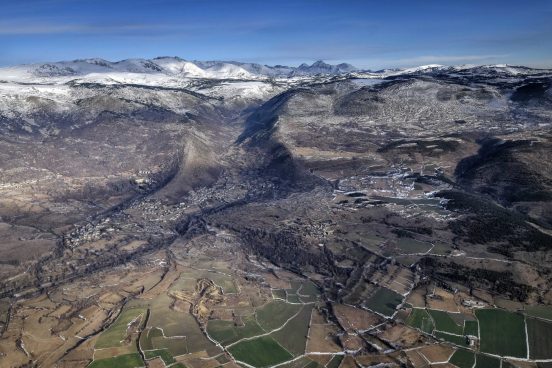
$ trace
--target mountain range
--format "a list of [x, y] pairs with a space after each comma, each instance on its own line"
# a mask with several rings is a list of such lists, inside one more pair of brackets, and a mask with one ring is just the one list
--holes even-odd
[[302, 64], [298, 67], [283, 66], [281, 65], [271, 66], [252, 63], [246, 63], [231, 61], [190, 61], [175, 57], [158, 57], [150, 60], [142, 59], [129, 59], [113, 62], [98, 58], [84, 59], [47, 63], [33, 64], [0, 69], [0, 76], [10, 79], [16, 76], [37, 77], [72, 77], [95, 73], [127, 73], [160, 74], [177, 77], [200, 78], [229, 78], [234, 79], [238, 78], [247, 79], [255, 78], [307, 76], [321, 74], [328, 74], [335, 75], [347, 73], [357, 70], [354, 66], [344, 63], [336, 65], [331, 65], [321, 61], [314, 62], [312, 65]]
[[298, 78], [298, 77], [331, 76], [354, 74], [364, 77], [385, 77], [398, 75], [422, 73], [455, 72], [462, 73], [466, 72], [501, 75], [521, 75], [540, 74], [550, 71], [542, 69], [533, 69], [525, 67], [502, 64], [478, 66], [463, 65], [459, 66], [448, 66], [433, 64], [410, 68], [384, 69], [376, 71], [357, 68], [350, 64], [344, 63], [332, 65], [320, 60], [309, 65], [304, 63], [296, 67], [280, 65], [271, 66], [254, 63], [248, 63], [232, 61], [191, 61], [176, 57], [158, 57], [153, 59], [129, 59], [113, 62], [99, 58], [81, 59], [76, 60], [22, 65], [0, 68], [0, 81], [26, 81], [44, 78], [60, 78], [64, 80], [87, 76], [113, 76], [113, 78], [139, 74], [177, 78], [234, 79]]

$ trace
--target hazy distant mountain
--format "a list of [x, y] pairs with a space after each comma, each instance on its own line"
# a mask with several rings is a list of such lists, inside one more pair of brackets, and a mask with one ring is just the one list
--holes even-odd
[[333, 75], [345, 74], [357, 70], [354, 66], [347, 64], [330, 65], [322, 61], [317, 61], [311, 65], [303, 64], [298, 67], [283, 66], [279, 65], [271, 66], [252, 63], [245, 63], [230, 61], [190, 61], [176, 57], [158, 57], [150, 60], [142, 59], [129, 59], [113, 62], [97, 58], [15, 66], [0, 69], [0, 77], [7, 79], [13, 79], [17, 77], [60, 77], [79, 76], [91, 74], [124, 73], [159, 74], [176, 77], [230, 79], [250, 79], [274, 77], [308, 76], [320, 74]]
[[46, 78], [51, 82], [62, 83], [77, 79], [82, 82], [105, 83], [129, 83], [172, 86], [185, 79], [203, 79], [260, 80], [270, 78], [284, 79], [295, 78], [346, 76], [365, 78], [384, 78], [405, 75], [427, 74], [456, 76], [477, 75], [481, 77], [518, 76], [538, 75], [550, 73], [550, 70], [534, 69], [522, 66], [513, 66], [504, 64], [475, 66], [468, 65], [448, 66], [433, 64], [409, 68], [397, 68], [374, 71], [359, 69], [350, 64], [344, 63], [333, 65], [320, 60], [310, 65], [305, 63], [297, 67], [280, 65], [271, 66], [262, 64], [231, 61], [191, 61], [176, 57], [163, 56], [152, 59], [129, 59], [113, 62], [98, 58], [31, 64], [0, 68], [0, 80], [7, 81], [32, 82]]
[[308, 64], [304, 63], [299, 66], [295, 71], [296, 74], [304, 75], [323, 74], [340, 74], [352, 72], [357, 70], [353, 65], [345, 63], [334, 65], [328, 64], [321, 60], [319, 60], [309, 66]]

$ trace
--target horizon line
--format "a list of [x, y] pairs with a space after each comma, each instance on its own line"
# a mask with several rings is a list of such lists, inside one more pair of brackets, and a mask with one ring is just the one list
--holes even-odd
[[[197, 59], [188, 59], [175, 55], [163, 55], [150, 58], [144, 57], [134, 57], [124, 58], [117, 60], [111, 60], [107, 58], [99, 57], [88, 57], [60, 60], [49, 60], [8, 64], [4, 64], [0, 63], [0, 68], [10, 68], [10, 67], [64, 63], [83, 61], [85, 62], [93, 60], [104, 61], [113, 64], [134, 60], [153, 61], [157, 59], [170, 58], [178, 59], [182, 61], [194, 63], [199, 62], [214, 62], [229, 63], [252, 64], [260, 65], [270, 67], [286, 67], [297, 68], [304, 64], [311, 66], [319, 61], [334, 66], [342, 64], [347, 64], [352, 66], [358, 71], [374, 71], [392, 69], [405, 69], [428, 66], [443, 67], [480, 67], [487, 66], [522, 67], [540, 70], [545, 70], [552, 69], [552, 63], [545, 66], [537, 66], [526, 64], [502, 62], [498, 63], [450, 63], [444, 62], [442, 63], [434, 62], [403, 64], [400, 62], [394, 63], [398, 66], [381, 67], [375, 69], [363, 67], [358, 67], [350, 62], [346, 61], [339, 61], [335, 59], [320, 59], [312, 58], [313, 62], [304, 61], [295, 66], [291, 64], [273, 63], [275, 64], [251, 61], [239, 58], [234, 60], [216, 59], [205, 60]], [[427, 57], [420, 57], [424, 59], [431, 60]], [[488, 58], [488, 56], [482, 56], [482, 58]], [[435, 57], [436, 60], [443, 57]], [[461, 57], [451, 57], [454, 59]], [[417, 59], [413, 57], [411, 60]]]

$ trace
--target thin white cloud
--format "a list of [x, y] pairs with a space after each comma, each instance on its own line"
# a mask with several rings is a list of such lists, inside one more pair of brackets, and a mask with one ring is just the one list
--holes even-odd
[[201, 22], [189, 23], [138, 23], [116, 24], [93, 23], [89, 24], [63, 23], [47, 20], [49, 21], [30, 19], [26, 18], [15, 21], [0, 20], [0, 35], [36, 35], [59, 34], [123, 34], [131, 34], [134, 32], [147, 32], [151, 34], [157, 34], [199, 32], [204, 33], [215, 32], [233, 32], [238, 34], [243, 33], [256, 32], [265, 29], [277, 29], [290, 26], [290, 24], [284, 21], [278, 22], [272, 22], [256, 20], [238, 23], [229, 21], [212, 24]]
[[111, 26], [101, 25], [89, 25], [67, 24], [26, 24], [0, 23], [0, 35], [30, 35], [53, 34], [76, 33], [98, 33], [121, 32], [126, 32], [142, 30], [148, 30], [154, 28], [160, 29], [152, 25], [145, 25], [135, 24]]

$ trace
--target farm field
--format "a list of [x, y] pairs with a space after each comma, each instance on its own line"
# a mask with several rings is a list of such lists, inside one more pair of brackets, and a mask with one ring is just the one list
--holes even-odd
[[385, 316], [392, 316], [395, 312], [397, 306], [403, 301], [403, 297], [395, 292], [385, 288], [380, 287], [376, 291], [365, 303], [366, 307]]
[[335, 336], [339, 334], [339, 329], [335, 325], [331, 324], [317, 324], [313, 323], [311, 318], [311, 324], [308, 333], [307, 345], [306, 352], [314, 352], [337, 353], [342, 351], [342, 348], [336, 342]]
[[293, 279], [295, 280], [290, 280], [290, 288], [285, 290], [289, 293], [287, 294], [297, 294], [300, 288], [302, 288], [303, 283], [301, 280]]
[[406, 324], [412, 327], [417, 328], [426, 333], [431, 334], [434, 328], [433, 320], [426, 310], [418, 308], [413, 308], [407, 320], [406, 319]]
[[371, 278], [373, 283], [381, 287], [388, 289], [397, 293], [401, 295], [408, 293], [413, 282], [413, 274], [410, 270], [406, 268], [402, 268], [397, 265], [388, 265], [385, 269], [379, 270], [373, 274]]
[[287, 361], [293, 357], [290, 353], [276, 342], [273, 338], [266, 336], [250, 340], [244, 341], [230, 347], [229, 350], [236, 360], [241, 361], [258, 368], [266, 367]]
[[140, 346], [142, 350], [154, 350], [154, 348], [152, 340], [157, 337], [163, 337], [163, 334], [161, 330], [155, 327], [153, 328], [149, 327], [151, 328], [147, 328], [141, 333], [140, 340]]
[[300, 295], [294, 294], [288, 294], [287, 297], [287, 302], [290, 303], [301, 304], [302, 302], [299, 296]]
[[160, 350], [156, 350], [148, 351], [144, 352], [146, 359], [152, 359], [156, 357], [160, 357], [166, 365], [168, 365], [174, 363], [175, 361], [173, 357], [167, 350], [163, 349], [158, 349]]
[[450, 359], [449, 362], [455, 365], [460, 368], [471, 368], [474, 366], [475, 360], [475, 353], [471, 351], [463, 349], [457, 349]]
[[341, 304], [333, 304], [332, 308], [336, 317], [345, 330], [351, 332], [362, 330], [367, 330], [381, 323], [382, 319], [376, 314], [363, 309]]
[[321, 294], [318, 288], [313, 282], [309, 280], [305, 280], [300, 288], [297, 293], [301, 302], [304, 303], [311, 303], [316, 302], [319, 298]]
[[439, 255], [447, 255], [451, 253], [451, 246], [447, 244], [440, 243], [436, 243], [433, 248], [432, 248], [430, 253], [432, 254]]
[[[158, 350], [167, 351], [173, 356], [177, 356], [185, 354], [206, 349], [209, 343], [208, 341], [206, 347], [203, 340], [197, 341], [193, 339], [189, 339], [185, 337], [181, 338], [170, 338], [158, 337], [153, 339], [153, 347]], [[188, 347], [194, 342], [199, 343], [203, 343], [203, 347], [193, 349], [193, 346]]]
[[446, 345], [430, 345], [419, 348], [417, 351], [422, 357], [423, 355], [424, 360], [434, 363], [448, 361], [454, 352], [454, 348]]
[[120, 356], [105, 359], [97, 360], [93, 361], [89, 366], [91, 368], [133, 368], [145, 366], [139, 354], [137, 353], [131, 353], [133, 354], [118, 355]]
[[281, 329], [271, 334], [271, 335], [279, 344], [285, 348], [291, 353], [295, 355], [300, 355], [305, 353], [305, 349], [311, 316], [312, 306], [307, 305], [302, 308], [300, 312]]
[[427, 359], [423, 356], [420, 354], [419, 349], [415, 349], [415, 350], [408, 351], [406, 354], [411, 364], [415, 367], [420, 367], [427, 366]]
[[100, 349], [113, 347], [122, 346], [122, 341], [126, 337], [129, 324], [133, 321], [137, 322], [136, 328], [138, 328], [140, 323], [140, 318], [145, 315], [146, 311], [145, 309], [138, 308], [124, 309], [114, 323], [106, 330], [101, 334], [96, 343], [96, 349]]
[[550, 306], [536, 305], [534, 306], [527, 306], [525, 310], [525, 313], [529, 316], [545, 319], [552, 321], [552, 307]]
[[[319, 298], [320, 292], [317, 286], [309, 280], [292, 278], [290, 274], [280, 273], [280, 279], [271, 279], [271, 284], [279, 286], [289, 285], [284, 289], [270, 289], [267, 300], [245, 305], [241, 300], [248, 301], [248, 297], [255, 289], [250, 290], [234, 281], [238, 293], [225, 298], [225, 302], [217, 305], [212, 314], [205, 322], [206, 333], [214, 340], [226, 347], [233, 358], [251, 366], [262, 367], [285, 362], [305, 353], [310, 320], [315, 301]], [[330, 345], [325, 340], [328, 334], [336, 333], [333, 325], [326, 327], [324, 318], [317, 315], [320, 323], [313, 334], [316, 347], [338, 352], [342, 352], [338, 345]], [[289, 367], [302, 365], [314, 368], [319, 366], [316, 360], [307, 358], [289, 363]], [[181, 277], [178, 282], [178, 286], [173, 288], [174, 292], [178, 292], [180, 287], [188, 287], [188, 281], [194, 281], [191, 275], [186, 274], [186, 278]], [[160, 349], [158, 332], [151, 332], [154, 334], [149, 347]], [[188, 353], [194, 352], [191, 347], [194, 343], [191, 337], [186, 339]], [[188, 366], [195, 364], [186, 357], [184, 363]], [[220, 364], [230, 364], [230, 360], [224, 359]], [[327, 357], [325, 363], [329, 362], [332, 357]]]
[[429, 243], [421, 241], [406, 237], [407, 238], [400, 238], [396, 241], [398, 247], [402, 253], [407, 254], [414, 254], [425, 253], [429, 251], [433, 246]]
[[281, 289], [272, 289], [272, 293], [274, 298], [285, 300], [287, 299], [287, 294], [285, 290]]
[[463, 326], [459, 326], [452, 318], [448, 313], [441, 311], [428, 309], [428, 312], [431, 316], [435, 324], [435, 330], [446, 332], [452, 334], [459, 335], [463, 335]]
[[207, 331], [210, 336], [221, 344], [226, 345], [237, 342], [241, 339], [251, 337], [262, 334], [265, 332], [258, 324], [253, 316], [242, 318], [243, 322], [243, 326], [235, 326], [234, 322], [232, 321], [212, 320], [208, 322]]
[[[435, 363], [450, 360], [449, 366], [473, 368], [476, 354], [479, 360], [476, 367], [494, 366], [501, 361], [483, 353], [495, 354], [492, 349], [510, 352], [509, 338], [502, 339], [502, 334], [509, 336], [520, 329], [511, 327], [513, 315], [518, 327], [524, 327], [523, 315], [496, 309], [475, 310], [476, 320], [458, 305], [463, 314], [443, 311], [425, 307], [412, 309], [410, 304], [398, 309], [398, 318], [408, 326], [386, 324], [382, 317], [369, 310], [333, 302], [330, 308], [318, 301], [320, 292], [314, 283], [304, 279], [283, 278], [274, 282], [287, 289], [274, 289], [267, 286], [265, 295], [259, 296], [253, 287], [240, 283], [225, 274], [194, 270], [174, 273], [160, 292], [129, 300], [118, 317], [97, 339], [98, 346], [91, 367], [135, 367], [147, 365], [154, 367], [177, 367], [181, 364], [188, 368], [216, 368], [219, 364], [231, 368], [238, 362], [261, 368], [279, 364], [284, 368], [320, 368], [324, 367], [351, 368], [360, 362], [377, 363], [366, 359], [358, 360], [341, 356], [343, 350], [356, 350], [364, 344], [356, 334], [361, 333], [370, 343], [409, 346], [435, 340], [412, 329], [413, 327], [444, 341], [427, 347], [418, 346], [408, 356], [414, 364], [424, 364], [425, 358]], [[218, 275], [235, 286], [238, 293], [230, 293], [212, 305], [211, 313], [202, 323], [193, 313], [194, 295], [198, 295], [198, 276]], [[391, 314], [402, 301], [402, 296], [387, 288], [371, 285], [359, 290], [374, 310]], [[531, 359], [546, 359], [549, 347], [538, 338], [550, 332], [550, 323], [541, 319], [527, 317]], [[424, 291], [418, 291], [421, 304], [426, 299], [441, 303], [452, 311], [456, 300], [451, 292], [429, 284]], [[468, 347], [465, 335], [477, 335], [480, 326], [482, 331], [481, 354]], [[226, 347], [226, 353], [209, 340], [202, 328], [216, 341]], [[145, 363], [137, 353], [135, 341], [139, 337]], [[496, 341], [490, 341], [486, 329], [495, 329]], [[275, 293], [295, 301], [290, 303], [277, 297]], [[393, 272], [397, 269], [394, 265], [387, 268]], [[328, 355], [311, 355], [320, 351]]]
[[[337, 345], [330, 343], [337, 332], [333, 324], [328, 325], [323, 316], [318, 313], [313, 313], [313, 309], [320, 295], [320, 289], [310, 280], [294, 278], [292, 274], [285, 272], [278, 272], [278, 279], [271, 273], [269, 279], [272, 285], [286, 288], [271, 288], [266, 299], [243, 307], [239, 300], [247, 301], [254, 289], [250, 290], [233, 281], [239, 291], [236, 295], [225, 298], [228, 302], [218, 304], [211, 315], [205, 322], [206, 331], [210, 338], [223, 345], [236, 361], [257, 367], [282, 363], [305, 354], [311, 314], [316, 316], [312, 342], [316, 348], [339, 353], [343, 350]], [[304, 367], [315, 368], [320, 366], [318, 360], [323, 360], [325, 364], [330, 361], [331, 356], [314, 356], [319, 359], [302, 358], [284, 365], [291, 367]], [[192, 342], [189, 338], [187, 342], [188, 348]], [[221, 363], [231, 364], [227, 360]], [[183, 286], [186, 281], [179, 281]]]
[[476, 311], [476, 315], [479, 322], [480, 330], [480, 348], [482, 352], [504, 356], [509, 356], [525, 358], [527, 356], [525, 326], [524, 316], [519, 314], [497, 309], [482, 309]]
[[210, 341], [205, 336], [194, 317], [189, 313], [171, 308], [172, 300], [166, 293], [162, 293], [150, 302], [150, 316], [146, 328], [141, 335], [140, 340], [141, 350], [159, 350], [166, 349], [173, 357], [189, 353], [207, 350], [213, 353], [219, 349]]
[[285, 363], [280, 367], [287, 368], [303, 368], [315, 362], [307, 357], [308, 356], [303, 356], [296, 360], [288, 362], [289, 363]]
[[324, 367], [330, 361], [332, 357], [330, 356], [322, 356], [318, 355], [314, 356], [303, 356], [297, 359], [292, 360], [287, 363], [283, 363], [280, 367], [285, 368], [320, 368]]
[[479, 334], [478, 327], [478, 322], [476, 321], [470, 321], [466, 320], [464, 326], [464, 335], [469, 335], [476, 336], [476, 338]]
[[257, 309], [257, 320], [259, 325], [266, 331], [270, 331], [276, 329], [282, 325], [290, 318], [294, 315], [301, 309], [301, 305], [296, 305], [287, 303], [280, 301], [272, 301], [262, 307]]
[[468, 342], [464, 336], [452, 335], [447, 333], [439, 332], [435, 332], [434, 334], [436, 337], [459, 346], [468, 346]]
[[526, 319], [529, 344], [529, 356], [533, 359], [552, 359], [552, 322], [547, 322], [532, 318], [528, 318]]
[[439, 287], [433, 287], [430, 295], [432, 296], [427, 298], [427, 308], [442, 311], [455, 313], [454, 316], [459, 311], [453, 294], [448, 291], [443, 289]]
[[309, 280], [304, 280], [306, 281], [303, 281], [301, 286], [297, 293], [303, 296], [310, 296], [315, 297], [320, 295], [320, 291], [316, 285], [313, 282]]
[[500, 368], [501, 366], [501, 360], [497, 358], [481, 354], [476, 354], [476, 363], [475, 368]]
[[427, 292], [426, 288], [422, 287], [418, 287], [418, 288], [413, 289], [407, 297], [405, 302], [409, 305], [414, 308], [425, 309], [426, 305], [426, 296]]
[[335, 355], [326, 366], [326, 368], [338, 368], [343, 360], [343, 356], [339, 355]]
[[151, 302], [150, 313], [150, 317], [148, 321], [148, 326], [162, 326], [165, 337], [176, 336], [185, 336], [189, 331], [188, 326], [192, 326], [195, 322], [192, 317], [185, 313], [179, 312], [171, 308], [170, 307], [173, 301], [171, 297], [165, 293], [163, 293]]

